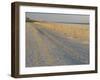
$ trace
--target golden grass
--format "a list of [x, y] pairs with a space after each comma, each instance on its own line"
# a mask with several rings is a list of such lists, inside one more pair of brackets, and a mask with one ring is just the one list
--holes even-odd
[[69, 24], [57, 23], [43, 22], [35, 22], [35, 24], [41, 25], [43, 27], [50, 30], [55, 31], [64, 36], [65, 37], [69, 37], [73, 39], [75, 39], [81, 41], [85, 43], [88, 43], [89, 41], [89, 25], [87, 24]]

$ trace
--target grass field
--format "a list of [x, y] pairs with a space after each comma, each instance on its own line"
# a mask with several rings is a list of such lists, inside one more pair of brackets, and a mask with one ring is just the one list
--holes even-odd
[[89, 41], [89, 25], [87, 24], [70, 24], [58, 23], [44, 22], [34, 22], [34, 24], [42, 25], [40, 26], [50, 30], [54, 31], [60, 34], [65, 37], [67, 37], [78, 40], [84, 43], [88, 43]]

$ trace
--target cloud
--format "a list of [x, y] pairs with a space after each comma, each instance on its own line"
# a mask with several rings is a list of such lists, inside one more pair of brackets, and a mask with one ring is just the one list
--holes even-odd
[[62, 14], [48, 13], [38, 13], [30, 12], [26, 12], [26, 17], [27, 17], [34, 20], [44, 21], [51, 22], [55, 22], [68, 23], [79, 23], [88, 24], [89, 22], [89, 15], [85, 15], [73, 14]]

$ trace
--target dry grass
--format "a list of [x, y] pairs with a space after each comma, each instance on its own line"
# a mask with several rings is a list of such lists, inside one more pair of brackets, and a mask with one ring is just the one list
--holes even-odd
[[70, 38], [78, 40], [83, 42], [88, 43], [89, 39], [89, 25], [87, 24], [69, 24], [57, 23], [43, 22], [35, 22], [35, 24], [41, 25], [43, 27], [50, 30], [55, 31], [59, 33], [65, 37], [70, 37]]

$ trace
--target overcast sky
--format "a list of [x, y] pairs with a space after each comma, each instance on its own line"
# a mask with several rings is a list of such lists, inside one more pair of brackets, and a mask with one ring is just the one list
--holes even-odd
[[27, 17], [34, 20], [38, 20], [50, 22], [56, 22], [69, 23], [78, 23], [89, 24], [89, 15], [82, 15], [68, 14], [62, 14], [48, 13], [38, 13], [30, 12], [26, 12], [26, 17]]

